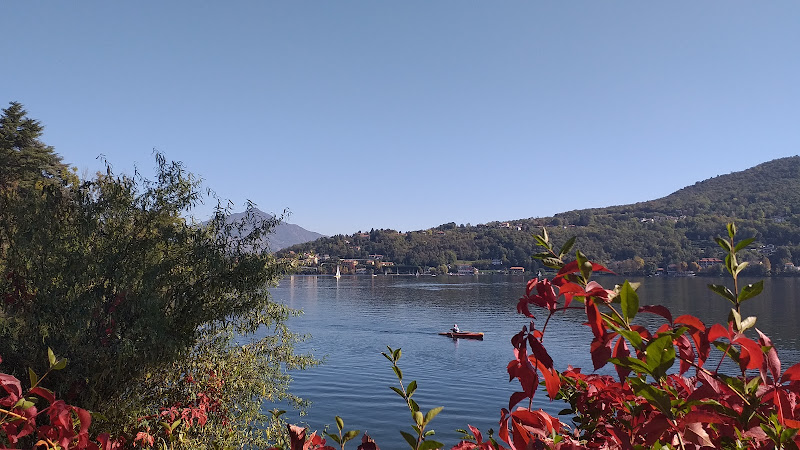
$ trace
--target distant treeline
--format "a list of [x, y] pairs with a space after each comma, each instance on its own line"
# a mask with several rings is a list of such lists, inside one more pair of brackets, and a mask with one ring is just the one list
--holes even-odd
[[[342, 259], [364, 259], [377, 253], [398, 264], [425, 267], [437, 267], [467, 260], [479, 269], [518, 266], [534, 271], [541, 266], [530, 257], [536, 250], [533, 235], [545, 227], [556, 242], [564, 242], [572, 236], [577, 236], [577, 245], [592, 259], [609, 265], [620, 273], [652, 274], [660, 268], [682, 271], [700, 269], [698, 262], [705, 258], [724, 258], [714, 240], [731, 220], [738, 225], [742, 238], [756, 237], [755, 247], [741, 255], [751, 262], [751, 273], [759, 275], [795, 274], [794, 264], [800, 265], [800, 159], [796, 156], [765, 163], [744, 171], [720, 176], [700, 182], [660, 199], [630, 205], [565, 212], [552, 217], [524, 219], [473, 226], [450, 223], [432, 229], [402, 233], [385, 229], [329, 237], [284, 249], [280, 254], [311, 252]], [[703, 267], [705, 273], [713, 273], [722, 267]]]

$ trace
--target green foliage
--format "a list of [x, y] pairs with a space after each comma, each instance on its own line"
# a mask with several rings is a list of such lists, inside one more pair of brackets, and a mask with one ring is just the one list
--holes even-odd
[[427, 450], [441, 448], [443, 444], [434, 440], [427, 438], [435, 434], [433, 429], [425, 429], [430, 423], [443, 409], [443, 407], [436, 407], [423, 414], [417, 402], [411, 398], [416, 390], [417, 384], [415, 380], [410, 382], [406, 388], [403, 382], [403, 373], [397, 364], [402, 354], [401, 349], [394, 349], [387, 347], [389, 353], [383, 352], [382, 355], [391, 362], [393, 370], [399, 382], [399, 388], [394, 386], [389, 387], [402, 398], [403, 398], [410, 410], [413, 422], [412, 428], [416, 435], [403, 431], [400, 432], [404, 439], [413, 450]]
[[[14, 103], [1, 122], [5, 125], [12, 120], [24, 124], [26, 143], [44, 155], [37, 175], [42, 183], [22, 177], [29, 185], [17, 183], [0, 186], [0, 351], [4, 368], [19, 378], [29, 366], [38, 374], [46, 369], [41, 362], [49, 346], [68, 357], [70, 364], [49, 380], [56, 394], [83, 408], [102, 412], [105, 419], [98, 427], [116, 433], [135, 433], [141, 417], [154, 418], [142, 426], [155, 425], [163, 413], [179, 403], [197, 405], [204, 394], [216, 406], [207, 420], [218, 420], [214, 427], [179, 426], [185, 439], [194, 439], [193, 447], [217, 444], [236, 445], [268, 438], [259, 427], [272, 421], [260, 412], [262, 400], [301, 402], [289, 394], [287, 371], [315, 363], [311, 358], [295, 355], [292, 348], [297, 339], [284, 325], [292, 311], [271, 301], [268, 290], [285, 273], [286, 267], [260, 245], [279, 219], [255, 223], [251, 215], [236, 223], [226, 219], [228, 211], [218, 206], [212, 219], [201, 225], [185, 218], [202, 199], [200, 183], [178, 163], [169, 163], [158, 153], [156, 179], [113, 175], [111, 169], [83, 182], [74, 177], [52, 177], [49, 165], [61, 161], [37, 141], [41, 130], [37, 122], [17, 117], [25, 112]], [[12, 167], [24, 167], [25, 151], [3, 152], [5, 158], [21, 160]]]

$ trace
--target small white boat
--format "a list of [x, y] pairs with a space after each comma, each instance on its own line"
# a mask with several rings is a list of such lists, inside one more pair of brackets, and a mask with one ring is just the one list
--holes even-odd
[[341, 277], [340, 268], [341, 267], [337, 266], [336, 274], [333, 276], [337, 279], [340, 279]]

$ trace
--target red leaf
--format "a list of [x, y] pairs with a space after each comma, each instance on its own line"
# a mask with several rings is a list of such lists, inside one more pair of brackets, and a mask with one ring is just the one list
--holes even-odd
[[540, 409], [535, 411], [526, 409], [518, 409], [511, 414], [513, 421], [534, 429], [543, 432], [542, 436], [549, 436], [555, 431], [557, 434], [561, 428], [559, 419], [554, 418]]
[[754, 341], [744, 336], [740, 336], [733, 341], [735, 343], [741, 346], [740, 365], [743, 369], [756, 369], [761, 367], [764, 361], [764, 357], [762, 349], [760, 345]]
[[478, 444], [482, 443], [482, 435], [480, 431], [475, 427], [472, 427], [474, 426], [468, 424], [468, 427], [472, 433], [475, 438], [475, 439]]
[[704, 371], [697, 371], [697, 376], [698, 380], [702, 381], [711, 389], [712, 389], [715, 394], [721, 394], [721, 387], [720, 382], [716, 380], [711, 376]]
[[668, 430], [670, 425], [666, 417], [659, 413], [655, 417], [651, 417], [648, 421], [644, 423], [639, 433], [640, 435], [644, 436], [646, 445], [651, 446], [660, 439], [664, 432]]
[[534, 356], [536, 360], [542, 363], [545, 367], [549, 369], [553, 367], [553, 361], [551, 357], [545, 348], [539, 340], [533, 337], [533, 335], [529, 335], [528, 340], [530, 346]]
[[759, 342], [762, 347], [768, 346], [767, 357], [765, 360], [766, 365], [772, 376], [773, 382], [777, 383], [781, 372], [781, 362], [775, 349], [770, 339], [759, 330], [756, 329], [759, 335]]
[[600, 298], [607, 302], [611, 291], [604, 289], [598, 282], [592, 281], [587, 284], [585, 291], [587, 297], [591, 297]]
[[529, 398], [531, 398], [524, 392], [516, 392], [511, 395], [511, 396], [509, 400], [509, 409], [514, 409], [512, 408], [524, 399]]
[[[555, 278], [561, 278], [568, 274], [580, 272], [577, 260], [573, 260], [565, 265], [558, 273]], [[609, 273], [613, 274], [614, 272], [603, 266], [599, 264], [592, 262], [592, 271], [596, 271]]]
[[581, 286], [575, 283], [566, 282], [559, 287], [559, 295], [564, 295], [565, 299], [564, 308], [568, 307], [572, 300], [574, 295], [585, 295], [585, 292]]
[[687, 441], [694, 443], [701, 447], [715, 447], [707, 431], [704, 429], [702, 424], [698, 422], [694, 422], [687, 425], [684, 431], [684, 435]]
[[10, 396], [12, 402], [16, 403], [22, 395], [22, 390], [20, 381], [16, 378], [10, 375], [6, 374], [0, 373], [0, 384], [4, 389]]
[[706, 328], [703, 322], [698, 318], [694, 316], [688, 315], [682, 315], [678, 317], [673, 321], [677, 324], [681, 324], [686, 325], [695, 330], [705, 331]]
[[726, 328], [719, 324], [714, 324], [709, 331], [708, 336], [708, 340], [712, 342], [716, 340], [721, 337], [726, 337], [729, 341], [732, 340], [732, 333]]
[[534, 279], [528, 281], [526, 287], [526, 296], [530, 295], [531, 292], [538, 282], [538, 278], [534, 278]]
[[597, 306], [591, 301], [587, 300], [585, 307], [588, 322], [587, 323], [590, 327], [596, 339], [602, 339], [606, 334], [606, 330], [603, 321], [603, 319]]
[[673, 323], [671, 312], [665, 307], [661, 305], [646, 305], [639, 308], [639, 312], [644, 312], [656, 314], [661, 316], [665, 318], [669, 323]]
[[697, 331], [691, 334], [692, 339], [695, 343], [697, 350], [697, 354], [698, 364], [701, 368], [707, 359], [710, 353], [711, 347], [707, 335], [705, 331]]
[[527, 297], [523, 297], [518, 300], [517, 308], [517, 312], [526, 316], [527, 317], [531, 318], [535, 318], [535, 317], [530, 311], [528, 305], [528, 299]]
[[[617, 341], [613, 351], [613, 358], [621, 358], [631, 356], [626, 342], [621, 336]], [[618, 365], [615, 366], [615, 367], [621, 383], [623, 383], [625, 379], [630, 373], [631, 369]]]
[[800, 363], [797, 363], [786, 370], [783, 374], [780, 380], [782, 384], [787, 381], [800, 381]]
[[37, 386], [29, 391], [30, 394], [39, 396], [39, 397], [43, 398], [49, 402], [47, 403], [53, 403], [56, 399], [54, 394], [50, 391], [44, 388]]
[[558, 373], [554, 368], [550, 367], [545, 367], [542, 361], [537, 361], [537, 365], [544, 379], [546, 389], [549, 396], [551, 400], [555, 399], [561, 386], [560, 379]]
[[357, 447], [357, 450], [380, 450], [374, 440], [365, 432], [362, 438], [362, 444]]
[[786, 420], [793, 420], [792, 408], [789, 400], [788, 396], [785, 391], [781, 390], [776, 391], [777, 397], [775, 404], [778, 410], [777, 413], [779, 421], [782, 425], [787, 426]]
[[290, 437], [290, 450], [303, 450], [306, 438], [306, 430], [305, 428], [290, 424], [287, 425]]
[[560, 271], [556, 275], [555, 279], [561, 278], [566, 275], [572, 273], [579, 272], [577, 259], [564, 265]]
[[592, 342], [590, 351], [595, 371], [596, 370], [604, 366], [608, 361], [612, 354], [611, 345], [611, 339], [599, 339], [595, 338]]
[[724, 421], [717, 413], [698, 410], [693, 410], [688, 413], [682, 418], [682, 422], [687, 423], [693, 422], [712, 423], [717, 424], [724, 423]]
[[695, 359], [695, 354], [690, 341], [686, 334], [679, 336], [676, 342], [679, 351], [680, 361], [679, 372], [681, 375], [688, 371]]

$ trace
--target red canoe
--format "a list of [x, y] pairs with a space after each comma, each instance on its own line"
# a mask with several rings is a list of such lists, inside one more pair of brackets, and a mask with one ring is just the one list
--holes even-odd
[[439, 335], [447, 336], [455, 339], [458, 338], [474, 339], [483, 340], [484, 333], [480, 332], [454, 332], [450, 331], [448, 332], [440, 332]]

